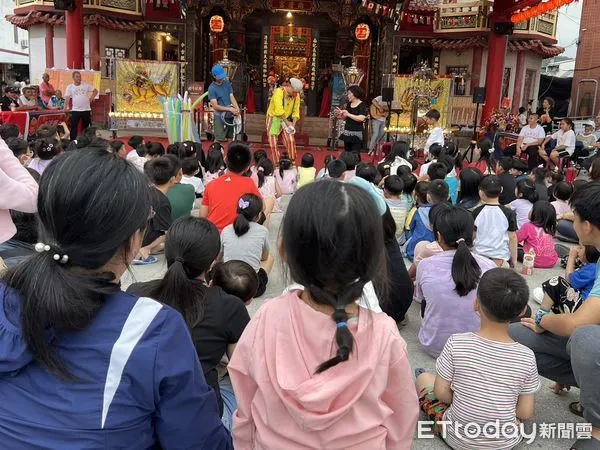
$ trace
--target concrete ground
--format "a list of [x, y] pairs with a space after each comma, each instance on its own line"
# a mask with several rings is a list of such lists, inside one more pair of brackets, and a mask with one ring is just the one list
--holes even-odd
[[[579, 399], [579, 389], [573, 388], [570, 392], [559, 395], [554, 394], [548, 389], [551, 383], [548, 379], [541, 378], [541, 387], [536, 397], [536, 417], [535, 421], [538, 425], [542, 423], [550, 424], [582, 422], [583, 420], [571, 413], [568, 408], [569, 403]], [[421, 367], [431, 369], [435, 368], [435, 360], [421, 350], [417, 337], [420, 324], [419, 304], [414, 303], [408, 313], [408, 324], [399, 331], [407, 343], [409, 358], [413, 369]], [[277, 261], [271, 274], [270, 279], [265, 295], [253, 301], [249, 308], [251, 316], [269, 299], [278, 296], [285, 287], [286, 283], [278, 256], [276, 255]], [[166, 264], [163, 256], [159, 256], [159, 262], [153, 265], [145, 266], [133, 266], [131, 272], [125, 274], [122, 281], [124, 290], [133, 281], [145, 281], [161, 277], [166, 269]], [[575, 439], [558, 439], [558, 431], [553, 439], [542, 439], [538, 438], [527, 448], [550, 450], [568, 449]], [[526, 277], [531, 291], [548, 278], [564, 273], [563, 269], [559, 266], [554, 269], [535, 269], [534, 275]], [[449, 448], [439, 439], [415, 439], [413, 449], [445, 449]], [[271, 220], [270, 227], [271, 248], [275, 249], [283, 213], [273, 213]], [[535, 312], [538, 306], [534, 301], [530, 299], [530, 305]], [[517, 448], [524, 448], [526, 444], [522, 444]]]

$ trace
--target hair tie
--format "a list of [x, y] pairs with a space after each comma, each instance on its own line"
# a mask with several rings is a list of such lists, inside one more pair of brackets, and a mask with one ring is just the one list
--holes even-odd
[[347, 322], [340, 322], [336, 323], [337, 328], [340, 328], [347, 327]]
[[257, 170], [259, 172], [264, 172], [264, 168], [262, 167], [258, 167]]
[[250, 206], [250, 202], [248, 201], [246, 201], [242, 198], [240, 198], [238, 202], [238, 206], [242, 211]]
[[178, 262], [182, 264], [184, 264], [184, 259], [182, 257], [178, 256], [174, 258], [174, 261]]
[[[41, 253], [48, 252], [51, 250], [51, 246], [42, 242], [39, 242], [35, 244], [34, 248], [37, 253]], [[58, 252], [54, 254], [53, 255], [53, 260], [61, 263], [62, 264], [66, 264], [69, 260], [69, 258], [67, 254], [62, 254], [62, 257]]]
[[464, 238], [460, 238], [456, 240], [456, 244], [459, 245], [462, 241], [464, 244], [465, 240]]

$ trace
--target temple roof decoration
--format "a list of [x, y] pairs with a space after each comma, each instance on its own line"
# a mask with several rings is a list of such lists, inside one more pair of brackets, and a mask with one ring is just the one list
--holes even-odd
[[[526, 51], [534, 53], [544, 58], [549, 58], [563, 53], [565, 49], [559, 46], [551, 45], [545, 45], [542, 41], [533, 39], [525, 40], [508, 40], [508, 50], [513, 52]], [[476, 47], [487, 47], [488, 41], [485, 36], [480, 36], [462, 39], [434, 39], [430, 41], [433, 48], [447, 50], [454, 50], [458, 51]]]
[[[32, 11], [24, 15], [7, 15], [5, 20], [18, 27], [24, 29], [28, 29], [33, 26], [39, 24], [64, 25], [65, 21], [64, 15], [52, 12]], [[84, 16], [84, 25], [97, 25], [103, 28], [117, 31], [132, 32], [141, 31], [145, 26], [144, 21], [132, 21], [112, 18], [106, 15], [95, 14]]]

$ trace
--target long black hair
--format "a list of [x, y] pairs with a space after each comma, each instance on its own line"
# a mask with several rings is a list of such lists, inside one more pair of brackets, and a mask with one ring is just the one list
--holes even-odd
[[[315, 372], [319, 373], [348, 359], [353, 349], [353, 336], [346, 324], [348, 317], [346, 307], [360, 297], [365, 284], [370, 281], [385, 286], [387, 278], [386, 252], [384, 247], [381, 217], [369, 193], [357, 186], [330, 180], [325, 180], [302, 187], [291, 199], [282, 226], [282, 246], [292, 279], [303, 285], [316, 303], [331, 306], [334, 311], [331, 317], [336, 324], [335, 338], [338, 348], [335, 356], [319, 365]], [[307, 204], [314, 205], [307, 209]]]
[[180, 312], [190, 328], [195, 326], [203, 319], [205, 307], [204, 301], [207, 287], [199, 277], [207, 272], [220, 252], [220, 239], [218, 230], [215, 225], [207, 220], [187, 216], [175, 220], [169, 229], [165, 242], [165, 253], [168, 269], [162, 280], [156, 283], [150, 283], [140, 294], [156, 299], [174, 308]]
[[206, 160], [206, 171], [215, 174], [217, 173], [222, 174], [226, 167], [222, 151], [222, 148], [219, 143], [219, 147], [213, 145], [212, 144], [208, 151], [208, 154]]
[[392, 146], [390, 151], [383, 161], [384, 164], [391, 164], [395, 162], [396, 157], [400, 157], [406, 159], [409, 150], [409, 146], [407, 142], [401, 141], [396, 141]]
[[460, 186], [460, 196], [461, 200], [472, 199], [479, 199], [479, 186], [484, 177], [482, 173], [479, 169], [475, 168], [466, 168], [461, 171], [459, 176]]
[[283, 179], [284, 175], [285, 170], [289, 170], [293, 167], [293, 163], [292, 160], [287, 157], [282, 157], [279, 162], [279, 173], [281, 178]]
[[542, 228], [547, 233], [553, 236], [555, 235], [557, 223], [556, 216], [556, 211], [553, 205], [547, 201], [538, 201], [534, 204], [530, 214], [530, 221], [535, 225]]
[[493, 145], [492, 141], [486, 138], [487, 139], [481, 139], [477, 142], [477, 146], [480, 150], [479, 162], [484, 161], [486, 162], [486, 167], [490, 173], [495, 173], [495, 169], [494, 164], [492, 160], [493, 150]]
[[259, 188], [263, 186], [267, 176], [272, 176], [274, 172], [275, 167], [273, 162], [269, 159], [265, 157], [258, 162], [257, 169], [258, 186]]
[[523, 179], [518, 182], [516, 187], [517, 193], [519, 198], [522, 198], [527, 200], [533, 204], [537, 202], [539, 197], [535, 185], [531, 181], [527, 179]]
[[263, 203], [262, 199], [254, 194], [245, 194], [238, 200], [237, 216], [233, 224], [234, 231], [237, 236], [241, 236], [247, 233], [250, 228], [250, 223], [255, 221], [260, 214], [263, 208]]
[[58, 157], [46, 170], [41, 180], [38, 199], [39, 239], [46, 247], [3, 275], [4, 284], [19, 294], [22, 333], [28, 349], [39, 363], [50, 372], [62, 378], [71, 378], [70, 372], [48, 340], [48, 328], [60, 339], [61, 334], [87, 327], [102, 307], [107, 295], [117, 292], [120, 273], [109, 272], [105, 267], [109, 262], [126, 265], [133, 259], [132, 236], [144, 230], [151, 210], [151, 190], [147, 178], [134, 167], [119, 156], [100, 149], [83, 149]]
[[477, 287], [482, 272], [476, 260], [471, 253], [470, 248], [473, 242], [474, 220], [471, 214], [465, 209], [455, 206], [447, 206], [437, 214], [434, 215], [433, 228], [434, 234], [439, 241], [440, 235], [446, 246], [456, 250], [453, 260], [451, 270], [452, 278], [456, 286], [455, 290], [460, 297], [465, 296]]

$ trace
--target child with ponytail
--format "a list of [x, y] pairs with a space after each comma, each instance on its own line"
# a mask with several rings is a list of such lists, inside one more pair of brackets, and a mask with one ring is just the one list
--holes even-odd
[[238, 200], [237, 216], [233, 224], [224, 228], [221, 235], [223, 262], [234, 260], [243, 261], [251, 265], [259, 277], [259, 287], [255, 297], [263, 296], [268, 282], [268, 275], [272, 270], [275, 258], [270, 254], [268, 241], [269, 233], [266, 227], [258, 223], [262, 216], [263, 202], [256, 194], [245, 194]]
[[239, 404], [232, 423], [235, 448], [282, 448], [410, 449], [418, 414], [417, 395], [411, 387], [412, 374], [404, 342], [393, 319], [384, 314], [374, 314], [355, 303], [368, 280], [385, 285], [387, 273], [382, 221], [374, 199], [368, 192], [351, 184], [325, 180], [302, 187], [291, 199], [282, 226], [281, 256], [288, 266], [291, 280], [303, 286], [304, 290], [293, 290], [266, 303], [252, 319], [240, 341], [228, 368]]
[[278, 198], [282, 195], [279, 183], [274, 175], [274, 163], [269, 159], [265, 157], [260, 160], [255, 168], [257, 179], [257, 184], [260, 192], [263, 198], [264, 205], [265, 223], [268, 223], [269, 218], [276, 205]]
[[52, 138], [48, 138], [44, 139], [39, 139], [34, 142], [33, 149], [35, 156], [27, 166], [42, 175], [45, 170], [55, 157], [61, 152], [61, 148], [57, 140]]
[[480, 324], [479, 316], [473, 308], [477, 287], [482, 274], [496, 266], [491, 260], [471, 253], [470, 247], [473, 243], [474, 221], [472, 215], [466, 210], [459, 207], [440, 204], [433, 207], [430, 216], [433, 220], [433, 231], [437, 242], [443, 251], [420, 261], [416, 271], [416, 298], [421, 300], [422, 323], [418, 338], [426, 353], [437, 358], [444, 347], [448, 338], [455, 333], [478, 331]]
[[538, 200], [538, 194], [535, 186], [529, 179], [524, 179], [517, 183], [516, 193], [517, 199], [509, 203], [508, 206], [515, 211], [517, 218], [517, 225], [519, 229], [529, 221], [529, 215], [534, 205]]
[[275, 173], [276, 179], [280, 186], [282, 194], [286, 195], [290, 195], [295, 193], [297, 188], [298, 178], [298, 173], [293, 161], [284, 155], [279, 162], [279, 169]]

